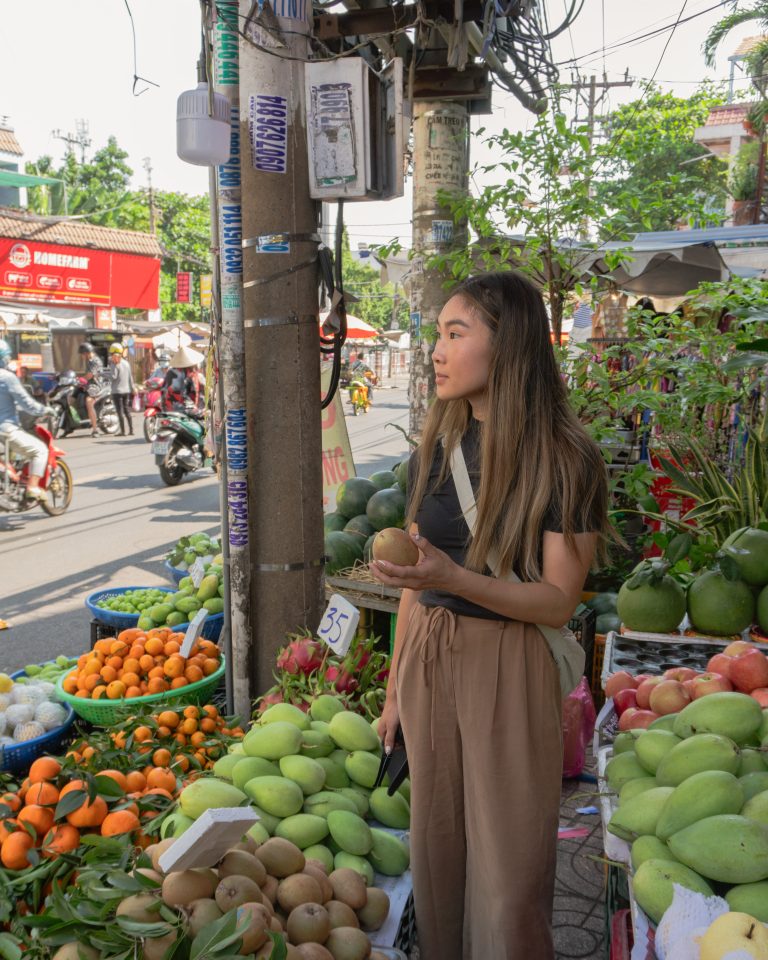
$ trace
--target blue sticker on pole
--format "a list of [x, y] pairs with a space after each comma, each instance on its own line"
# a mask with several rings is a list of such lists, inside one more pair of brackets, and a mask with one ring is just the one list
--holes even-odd
[[229, 525], [229, 542], [231, 547], [247, 547], [249, 537], [248, 522], [248, 489], [246, 480], [230, 480], [227, 485], [227, 501]]
[[226, 449], [228, 470], [234, 472], [247, 472], [248, 462], [247, 437], [247, 418], [245, 409], [234, 409], [228, 411], [226, 415]]
[[260, 172], [285, 174], [287, 167], [288, 109], [287, 98], [275, 95], [258, 94], [249, 98], [249, 134], [253, 167]]
[[417, 311], [410, 312], [410, 333], [413, 341], [417, 341], [420, 339], [421, 323], [421, 312]]

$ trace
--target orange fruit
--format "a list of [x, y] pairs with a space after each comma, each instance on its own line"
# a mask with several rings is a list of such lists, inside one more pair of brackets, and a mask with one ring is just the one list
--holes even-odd
[[139, 659], [130, 656], [125, 658], [123, 664], [124, 671], [131, 673], [138, 673], [140, 670], [140, 664]]
[[164, 667], [165, 676], [171, 679], [184, 675], [185, 663], [183, 659], [177, 655], [173, 655], [166, 660]]
[[14, 830], [14, 829], [18, 827], [18, 820], [9, 818], [8, 819], [0, 820], [0, 845], [1, 847], [4, 841]]
[[107, 686], [102, 684], [95, 687], [91, 693], [92, 699], [100, 699], [106, 696], [107, 690]]
[[136, 770], [126, 773], [126, 779], [127, 789], [131, 792], [144, 790], [146, 786], [146, 777], [142, 772]]
[[17, 794], [8, 792], [0, 795], [0, 805], [3, 805], [11, 810], [11, 812], [16, 812], [20, 809], [22, 804], [21, 800]]
[[92, 657], [88, 661], [82, 671], [86, 676], [100, 673], [102, 665], [99, 659]]
[[141, 657], [144, 653], [144, 645], [137, 643], [131, 646], [128, 652], [128, 657], [137, 661], [139, 661]]
[[169, 710], [164, 710], [157, 717], [157, 723], [174, 730], [179, 724], [180, 720], [179, 716], [175, 711]]
[[97, 641], [94, 645], [93, 650], [95, 653], [99, 653], [105, 656], [109, 655], [111, 650], [111, 646], [114, 641], [114, 638], [105, 638]]
[[125, 670], [122, 674], [120, 678], [125, 686], [127, 688], [133, 686], [138, 686], [140, 679], [137, 673]]
[[203, 638], [199, 642], [201, 652], [205, 652], [207, 656], [218, 658], [220, 653], [218, 645], [213, 641]]
[[164, 649], [164, 643], [159, 637], [153, 636], [146, 641], [145, 648], [146, 653], [155, 656], [162, 653]]
[[144, 631], [137, 627], [127, 628], [119, 633], [116, 639], [128, 645], [138, 641], [145, 636]]
[[164, 748], [161, 748], [154, 751], [152, 755], [152, 761], [156, 767], [167, 767], [170, 765], [172, 758], [170, 751]]
[[140, 671], [145, 674], [154, 667], [154, 658], [150, 655], [144, 652], [139, 659]]
[[150, 771], [147, 776], [147, 788], [160, 788], [169, 792], [169, 797], [176, 789], [177, 785], [175, 775], [163, 765], [159, 765]]
[[80, 844], [80, 834], [77, 828], [67, 823], [61, 823], [53, 826], [45, 836], [41, 849], [44, 857], [49, 858], [55, 858], [64, 853], [74, 851]]
[[187, 737], [182, 733], [178, 733], [173, 736], [175, 741], [182, 746], [186, 746], [187, 742]]
[[113, 769], [107, 769], [98, 771], [97, 776], [108, 777], [116, 782], [125, 793], [128, 789], [128, 783], [126, 775], [120, 771]]
[[207, 757], [205, 751], [198, 749], [194, 755], [197, 760], [200, 764], [204, 766], [207, 762]]
[[89, 692], [92, 692], [97, 686], [102, 685], [102, 678], [100, 674], [91, 674], [86, 676], [83, 682], [83, 688]]
[[25, 869], [31, 865], [27, 854], [34, 847], [34, 840], [26, 830], [22, 829], [16, 831], [5, 839], [0, 850], [0, 860], [7, 869], [18, 870]]
[[84, 688], [78, 687], [74, 695], [76, 697], [79, 699], [91, 699], [91, 692]]
[[82, 756], [84, 760], [88, 760], [92, 758], [95, 754], [95, 748], [91, 746], [86, 746], [82, 751]]
[[28, 778], [31, 784], [55, 779], [61, 772], [61, 764], [55, 758], [47, 756], [42, 756], [33, 761], [30, 767]]
[[120, 749], [124, 749], [127, 744], [127, 737], [125, 731], [119, 731], [115, 737], [114, 743], [116, 748]]
[[125, 695], [126, 698], [133, 698], [141, 696], [143, 692], [139, 685], [134, 685], [127, 687]]
[[23, 807], [18, 813], [17, 818], [19, 823], [27, 823], [34, 828], [38, 837], [44, 836], [53, 825], [54, 821], [54, 814], [53, 810], [35, 803], [31, 803]]
[[120, 699], [125, 696], [126, 688], [125, 684], [120, 680], [116, 680], [109, 684], [106, 691], [107, 698], [112, 699]]
[[149, 680], [158, 679], [164, 679], [165, 674], [162, 666], [156, 665], [149, 670], [147, 675]]
[[152, 738], [152, 732], [150, 728], [144, 725], [141, 725], [135, 729], [133, 736], [135, 742], [140, 743], [151, 740]]
[[161, 677], [151, 677], [148, 683], [147, 688], [149, 694], [155, 694], [165, 692], [170, 688], [166, 680]]
[[119, 639], [115, 639], [110, 648], [110, 654], [113, 656], [125, 657], [129, 649], [129, 645], [125, 640]]
[[200, 721], [200, 728], [204, 733], [209, 734], [214, 733], [217, 728], [216, 721], [210, 717], [208, 715]]
[[183, 714], [185, 718], [189, 718], [197, 720], [200, 716], [200, 708], [195, 705], [189, 705], [184, 708]]
[[202, 671], [205, 676], [209, 676], [213, 674], [219, 667], [219, 663], [216, 659], [208, 658], [202, 663]]
[[100, 678], [108, 683], [117, 679], [118, 675], [116, 669], [108, 664], [105, 664], [100, 671]]
[[105, 800], [101, 796], [96, 796], [92, 802], [85, 800], [82, 805], [73, 811], [67, 814], [66, 818], [69, 824], [78, 828], [93, 827], [100, 826], [108, 813], [108, 808]]
[[183, 773], [187, 772], [190, 766], [190, 762], [187, 756], [180, 754], [175, 759], [172, 768], [178, 767]]
[[219, 712], [215, 705], [208, 704], [202, 707], [202, 711], [206, 714], [207, 717], [215, 719], [219, 717]]
[[179, 728], [181, 732], [185, 733], [186, 735], [190, 735], [196, 732], [198, 728], [198, 723], [197, 719], [190, 717], [186, 717], [182, 722]]
[[45, 806], [55, 805], [59, 797], [59, 791], [52, 783], [41, 781], [42, 782], [33, 783], [29, 789], [25, 798], [26, 804], [37, 804]]
[[169, 727], [165, 726], [158, 726], [156, 733], [156, 738], [164, 739], [170, 736], [172, 731]]
[[185, 677], [189, 683], [194, 683], [198, 682], [204, 678], [203, 670], [198, 666], [193, 664], [187, 666], [184, 672]]
[[164, 648], [164, 652], [166, 656], [170, 656], [179, 653], [181, 648], [179, 643], [174, 640], [170, 639], [165, 642]]
[[62, 684], [62, 688], [67, 694], [74, 695], [77, 688], [77, 677], [74, 672], [66, 677]]
[[140, 828], [140, 822], [136, 813], [129, 809], [117, 810], [106, 815], [101, 824], [101, 832], [102, 836], [114, 836], [132, 832]]
[[123, 667], [123, 661], [121, 657], [117, 656], [111, 656], [106, 660], [106, 665], [109, 665], [119, 673]]
[[191, 746], [195, 747], [199, 747], [206, 741], [206, 735], [202, 731], [198, 731], [193, 733], [190, 737], [190, 742]]
[[173, 679], [170, 685], [172, 689], [178, 689], [183, 687], [189, 685], [189, 681], [184, 676], [180, 676]]
[[60, 790], [60, 799], [70, 792], [77, 790], [81, 790], [87, 793], [87, 785], [85, 781], [81, 779], [72, 779]]

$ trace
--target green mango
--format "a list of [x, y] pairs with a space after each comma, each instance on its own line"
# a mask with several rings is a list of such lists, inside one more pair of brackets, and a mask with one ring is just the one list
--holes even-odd
[[145, 631], [153, 629], [156, 625], [152, 618], [146, 614], [142, 614], [138, 619], [137, 624], [138, 629]]
[[350, 781], [345, 769], [330, 758], [331, 757], [321, 756], [315, 758], [319, 764], [323, 767], [326, 773], [326, 786], [330, 788], [350, 787]]
[[657, 821], [668, 798], [674, 792], [674, 788], [661, 786], [644, 792], [621, 804], [612, 815], [607, 827], [608, 831], [626, 841], [632, 842], [640, 836], [654, 834], [656, 830]]
[[184, 590], [189, 587], [194, 588], [194, 583], [191, 576], [185, 576], [180, 580], [178, 584], [179, 590]]
[[203, 603], [203, 607], [211, 614], [219, 614], [223, 612], [224, 608], [224, 601], [218, 596], [207, 600]]
[[338, 747], [351, 751], [367, 751], [376, 750], [380, 744], [379, 738], [365, 719], [360, 714], [344, 711], [335, 714], [330, 721], [330, 735]]
[[740, 812], [744, 803], [744, 791], [738, 779], [731, 773], [720, 770], [706, 770], [688, 777], [675, 787], [672, 795], [662, 811], [656, 826], [656, 835], [666, 842], [674, 834], [699, 820], [719, 814], [731, 814]]
[[290, 703], [285, 702], [272, 705], [259, 717], [259, 726], [265, 726], [277, 722], [284, 722], [292, 724], [302, 731], [308, 730], [310, 722], [309, 717], [298, 707]]
[[325, 817], [333, 810], [345, 810], [352, 813], [358, 813], [358, 807], [352, 799], [334, 791], [321, 791], [306, 798], [303, 807], [303, 812]]
[[713, 896], [713, 891], [704, 878], [682, 863], [664, 859], [649, 859], [642, 862], [633, 876], [633, 890], [636, 901], [654, 924], [658, 924], [672, 902], [675, 884], [706, 896]]
[[[374, 755], [363, 750], [357, 750], [350, 754], [345, 763], [345, 769], [348, 776], [355, 784], [368, 788], [372, 788], [376, 780], [380, 764], [379, 759]], [[385, 785], [389, 781], [385, 776]]]
[[613, 743], [613, 756], [617, 756], [620, 754], [634, 751], [636, 738], [631, 731], [621, 731], [616, 737]]
[[249, 781], [258, 776], [280, 776], [280, 769], [275, 763], [260, 757], [255, 757], [236, 755], [236, 762], [231, 773], [231, 779], [235, 786], [242, 790]]
[[326, 775], [324, 769], [317, 761], [302, 755], [283, 756], [279, 761], [280, 769], [282, 776], [296, 782], [302, 790], [305, 796], [320, 792], [325, 784]]
[[219, 578], [215, 575], [206, 575], [201, 582], [197, 590], [196, 597], [202, 602], [211, 599], [217, 595], [219, 584]]
[[650, 776], [648, 772], [640, 763], [633, 751], [620, 754], [611, 758], [606, 765], [605, 776], [607, 782], [612, 791], [618, 792], [625, 783], [629, 780]]
[[285, 818], [301, 812], [304, 800], [304, 796], [299, 786], [293, 781], [282, 777], [262, 776], [250, 780], [245, 787], [245, 792], [262, 808], [268, 813], [276, 817]]
[[397, 792], [390, 797], [385, 786], [373, 790], [369, 799], [370, 811], [373, 818], [380, 822], [385, 826], [396, 829], [405, 830], [409, 829], [410, 823], [410, 809], [407, 799]]
[[640, 735], [635, 743], [635, 755], [640, 763], [650, 774], [654, 775], [662, 759], [676, 745], [681, 742], [681, 738], [666, 730], [657, 729], [652, 731], [646, 730]]
[[177, 611], [187, 614], [191, 614], [200, 609], [201, 605], [200, 601], [195, 596], [186, 596], [176, 602], [175, 606]]
[[329, 694], [322, 694], [315, 698], [310, 705], [310, 713], [313, 720], [329, 722], [338, 713], [344, 712], [345, 708], [340, 699]]
[[740, 755], [739, 750], [735, 743], [727, 737], [712, 733], [703, 733], [690, 736], [674, 746], [661, 760], [656, 771], [656, 778], [661, 785], [677, 786], [692, 775], [709, 770], [723, 770], [734, 775], [738, 769]]
[[149, 617], [159, 626], [165, 624], [167, 617], [174, 612], [174, 607], [170, 604], [163, 603], [161, 604], [156, 604], [149, 608], [148, 613]]
[[640, 794], [646, 792], [659, 786], [655, 777], [648, 776], [644, 778], [639, 778], [628, 781], [624, 784], [619, 792], [619, 803], [620, 805]]
[[399, 876], [407, 870], [410, 862], [409, 850], [405, 843], [393, 834], [378, 828], [371, 828], [372, 847], [368, 856], [368, 860], [376, 871], [387, 876]]
[[740, 777], [739, 781], [743, 789], [745, 802], [749, 800], [753, 797], [763, 792], [768, 791], [768, 770], [745, 774]]
[[283, 819], [275, 829], [275, 836], [288, 840], [303, 850], [308, 847], [321, 842], [328, 834], [329, 829], [326, 819], [320, 816], [304, 813], [299, 813]]
[[725, 897], [732, 912], [745, 913], [759, 921], [768, 924], [768, 880], [736, 885], [726, 892]]
[[369, 861], [362, 857], [350, 854], [342, 850], [334, 856], [334, 870], [342, 869], [346, 868], [351, 869], [360, 874], [366, 882], [366, 886], [373, 886], [374, 882], [374, 871]]
[[333, 751], [333, 743], [329, 736], [318, 731], [310, 729], [302, 732], [301, 754], [319, 761], [320, 757], [325, 758]]
[[315, 844], [304, 849], [304, 854], [307, 861], [312, 860], [316, 860], [322, 863], [329, 874], [334, 870], [334, 856], [325, 844]]
[[750, 819], [768, 826], [768, 790], [757, 794], [746, 801], [741, 811], [741, 815]]
[[666, 844], [654, 835], [644, 835], [637, 838], [633, 843], [631, 849], [631, 862], [634, 871], [637, 871], [641, 863], [651, 859], [660, 860], [668, 860], [676, 862], [674, 856], [670, 853]]
[[669, 848], [677, 859], [702, 875], [712, 880], [733, 884], [750, 883], [768, 879], [768, 826], [739, 815], [717, 815], [700, 820], [672, 835], [668, 842]]
[[283, 721], [277, 721], [264, 726], [258, 726], [252, 727], [242, 740], [246, 754], [270, 760], [277, 760], [286, 756], [299, 753], [302, 740], [302, 731], [292, 723]]
[[758, 702], [748, 695], [736, 692], [718, 692], [692, 701], [678, 714], [673, 731], [680, 737], [687, 738], [695, 734], [707, 733], [718, 734], [729, 738], [739, 745], [760, 729], [762, 718], [762, 711]]
[[174, 627], [186, 622], [187, 622], [187, 616], [180, 611], [174, 610], [166, 617], [165, 624], [170, 627]]

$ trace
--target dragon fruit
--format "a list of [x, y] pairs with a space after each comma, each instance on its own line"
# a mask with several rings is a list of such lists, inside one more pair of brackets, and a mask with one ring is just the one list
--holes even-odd
[[323, 660], [323, 649], [320, 643], [309, 637], [299, 639], [295, 639], [284, 648], [277, 660], [277, 668], [294, 675], [301, 674], [307, 676], [321, 667]]

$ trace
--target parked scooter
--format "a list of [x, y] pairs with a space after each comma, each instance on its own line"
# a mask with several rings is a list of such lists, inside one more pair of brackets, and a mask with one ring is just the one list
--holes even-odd
[[178, 485], [187, 473], [213, 465], [212, 457], [204, 445], [205, 434], [204, 415], [195, 408], [194, 404], [187, 402], [183, 413], [170, 411], [159, 416], [157, 432], [152, 436], [152, 450], [163, 482], [169, 486]]
[[45, 512], [52, 516], [63, 515], [71, 502], [73, 486], [73, 477], [67, 464], [61, 459], [66, 453], [54, 445], [53, 436], [50, 430], [39, 423], [35, 425], [34, 432], [48, 446], [48, 459], [45, 470], [40, 482], [40, 488], [46, 492], [46, 500], [27, 499], [26, 494], [29, 471], [29, 464], [24, 462], [10, 451], [9, 440], [5, 440], [0, 450], [0, 512], [19, 513], [33, 509], [39, 502]]
[[98, 427], [105, 433], [112, 435], [119, 431], [119, 423], [116, 410], [113, 402], [110, 382], [104, 375], [91, 382], [71, 369], [59, 376], [57, 385], [49, 396], [49, 403], [56, 411], [54, 430], [54, 437], [66, 436], [79, 428], [91, 428], [85, 400], [88, 393], [89, 385], [95, 400], [95, 409]]

